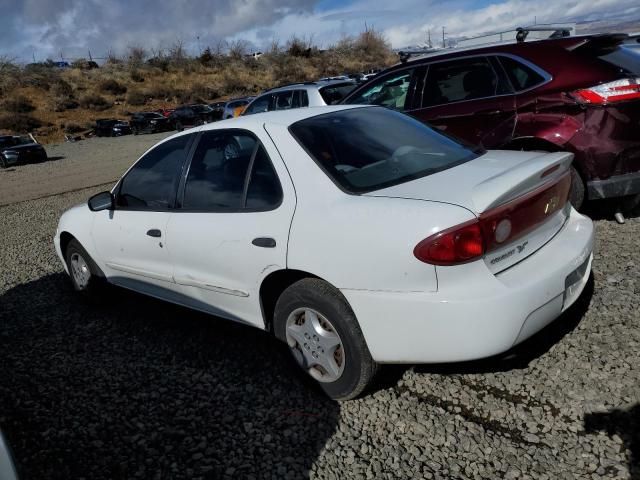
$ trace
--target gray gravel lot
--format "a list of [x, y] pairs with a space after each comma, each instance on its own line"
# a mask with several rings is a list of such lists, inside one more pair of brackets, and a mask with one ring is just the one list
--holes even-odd
[[[597, 247], [593, 279], [581, 301], [548, 329], [503, 358], [445, 366], [385, 367], [375, 389], [362, 399], [340, 404], [324, 399], [293, 368], [286, 351], [264, 333], [113, 288], [105, 301], [89, 303], [75, 295], [53, 251], [52, 239], [60, 212], [102, 188], [98, 187], [0, 206], [0, 426], [8, 436], [25, 479], [205, 478], [377, 478], [489, 479], [640, 478], [640, 260], [637, 252], [640, 224], [637, 217], [620, 226], [606, 219], [597, 220]], [[94, 146], [87, 141], [80, 159], [67, 152], [64, 160], [28, 167], [32, 179], [56, 178], [56, 165], [79, 165], [89, 173], [106, 160], [91, 153]], [[140, 151], [156, 139], [149, 136], [99, 141], [94, 148], [116, 151], [124, 141]], [[58, 193], [60, 185], [56, 181], [37, 192]], [[8, 177], [0, 173], [0, 192], [5, 190]], [[109, 172], [126, 168], [124, 160]]]

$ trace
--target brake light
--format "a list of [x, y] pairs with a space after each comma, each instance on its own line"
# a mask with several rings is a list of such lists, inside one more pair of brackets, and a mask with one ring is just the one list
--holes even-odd
[[528, 193], [495, 208], [482, 213], [477, 219], [458, 225], [428, 237], [417, 244], [413, 252], [417, 259], [426, 263], [444, 266], [456, 265], [473, 261], [498, 248], [525, 235], [543, 223], [567, 204], [571, 185], [571, 174], [567, 172], [558, 179], [547, 183]]
[[484, 255], [485, 249], [483, 234], [478, 220], [473, 220], [433, 235], [421, 241], [414, 249], [414, 256], [423, 262], [438, 265], [452, 265], [464, 263], [474, 260]]
[[621, 101], [640, 99], [640, 78], [631, 78], [627, 79], [622, 79], [585, 89], [578, 90], [573, 92], [573, 96], [579, 103], [588, 104], [604, 105]]

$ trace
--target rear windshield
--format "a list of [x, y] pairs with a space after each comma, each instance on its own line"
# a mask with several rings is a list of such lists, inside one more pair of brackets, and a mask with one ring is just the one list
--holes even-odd
[[468, 161], [484, 152], [481, 148], [474, 149], [436, 131], [407, 115], [379, 107], [367, 107], [328, 113], [297, 122], [289, 127], [291, 133], [333, 181], [349, 193], [364, 193], [395, 185], [442, 171]]
[[339, 103], [344, 97], [354, 89], [356, 85], [353, 83], [348, 83], [344, 84], [339, 84], [323, 87], [319, 89], [320, 94], [327, 105], [331, 105]]
[[633, 45], [622, 45], [617, 47], [608, 53], [599, 56], [600, 59], [619, 68], [624, 73], [640, 76], [640, 45], [637, 46]]

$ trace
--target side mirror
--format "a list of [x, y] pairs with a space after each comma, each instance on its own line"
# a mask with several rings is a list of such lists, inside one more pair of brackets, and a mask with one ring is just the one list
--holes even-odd
[[112, 210], [114, 207], [114, 198], [111, 192], [101, 192], [89, 198], [88, 203], [89, 209], [92, 211]]

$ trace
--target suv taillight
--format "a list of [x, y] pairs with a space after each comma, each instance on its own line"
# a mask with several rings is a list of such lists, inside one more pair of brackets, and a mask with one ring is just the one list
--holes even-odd
[[567, 171], [559, 178], [493, 209], [481, 213], [477, 219], [458, 225], [428, 237], [417, 244], [413, 252], [418, 260], [435, 265], [448, 266], [471, 262], [525, 235], [544, 223], [567, 204], [571, 185], [571, 175]]
[[586, 89], [574, 91], [571, 95], [580, 103], [586, 104], [605, 105], [621, 101], [640, 99], [640, 78], [627, 78], [599, 85]]

